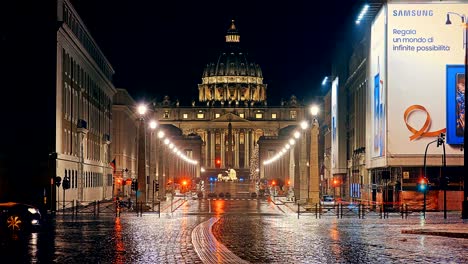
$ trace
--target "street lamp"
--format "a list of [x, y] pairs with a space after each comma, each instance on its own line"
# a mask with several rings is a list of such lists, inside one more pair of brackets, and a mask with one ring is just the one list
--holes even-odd
[[[155, 187], [154, 181], [155, 183], [154, 175], [152, 171], [152, 161], [151, 157], [152, 147], [153, 137], [154, 131], [157, 127], [157, 122], [153, 120], [151, 120], [149, 124], [149, 126], [151, 130], [149, 142], [149, 156], [148, 161], [149, 159], [148, 165], [149, 163], [149, 168], [150, 182], [152, 182], [153, 189], [152, 190], [152, 207], [154, 211], [154, 196], [155, 190], [154, 185]], [[146, 190], [147, 192], [150, 190]]]
[[310, 107], [310, 112], [313, 117], [311, 127], [310, 152], [309, 161], [309, 178], [310, 176], [309, 185], [309, 196], [310, 198], [309, 203], [313, 204], [317, 204], [320, 200], [319, 193], [319, 151], [319, 125], [317, 117], [319, 112], [319, 108], [316, 104]]
[[138, 185], [136, 191], [136, 195], [137, 205], [138, 207], [138, 200], [142, 203], [146, 203], [146, 178], [145, 174], [146, 170], [146, 162], [145, 153], [146, 155], [145, 146], [145, 115], [147, 111], [146, 105], [140, 104], [137, 109], [139, 116], [140, 114], [139, 122], [138, 145], [138, 177], [137, 175]]
[[[463, 34], [464, 36], [465, 62], [464, 60], [465, 74], [465, 84], [468, 83], [468, 29], [468, 24], [467, 17], [465, 14], [461, 14], [453, 12], [447, 12], [447, 16], [446, 25], [448, 25], [452, 24], [451, 20], [450, 19], [450, 15], [455, 15], [460, 17], [461, 18], [461, 22], [464, 28]], [[465, 176], [464, 185], [464, 191], [462, 205], [462, 219], [468, 219], [468, 181]]]

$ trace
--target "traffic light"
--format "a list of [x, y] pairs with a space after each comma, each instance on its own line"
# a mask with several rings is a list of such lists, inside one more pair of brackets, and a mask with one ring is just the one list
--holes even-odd
[[154, 182], [154, 189], [155, 191], [159, 191], [159, 183], [158, 182]]
[[66, 176], [63, 181], [63, 182], [62, 186], [64, 190], [69, 189], [70, 187], [70, 181], [68, 176]]
[[426, 192], [428, 188], [428, 182], [427, 178], [420, 178], [418, 181], [418, 182], [417, 186], [419, 191], [422, 192]]
[[220, 168], [221, 166], [221, 159], [220, 158], [216, 158], [215, 163], [216, 168]]
[[445, 133], [441, 133], [437, 139], [437, 147], [438, 147], [444, 144], [445, 140]]
[[55, 183], [57, 187], [60, 187], [61, 183], [61, 177], [60, 176], [56, 176], [55, 179]]
[[137, 180], [133, 180], [131, 185], [131, 189], [135, 191], [139, 190], [138, 189], [138, 181]]

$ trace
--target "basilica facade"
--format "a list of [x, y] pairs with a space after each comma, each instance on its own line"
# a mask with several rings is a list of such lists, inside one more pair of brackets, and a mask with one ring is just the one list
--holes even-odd
[[[161, 101], [153, 103], [153, 111], [154, 117], [161, 126], [177, 134], [180, 139], [191, 138], [200, 145], [195, 153], [191, 147], [181, 146], [185, 153], [200, 161], [200, 177], [205, 178], [217, 175], [231, 169], [235, 169], [238, 178], [249, 179], [269, 178], [259, 168], [258, 160], [260, 155], [258, 142], [260, 138], [277, 138], [284, 131], [290, 131], [292, 127], [296, 127], [306, 116], [306, 109], [293, 94], [289, 100], [280, 102], [276, 106], [267, 104], [267, 85], [264, 80], [260, 65], [256, 64], [241, 47], [240, 35], [233, 21], [226, 33], [224, 49], [219, 54], [217, 61], [208, 63], [202, 73], [201, 82], [198, 86], [198, 101], [192, 101], [191, 105], [185, 106], [167, 96]], [[264, 153], [274, 153], [276, 149], [272, 148]]]

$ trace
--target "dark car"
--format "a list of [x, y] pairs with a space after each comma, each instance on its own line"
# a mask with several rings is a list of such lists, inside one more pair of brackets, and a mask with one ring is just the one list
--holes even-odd
[[0, 228], [9, 230], [14, 231], [23, 231], [28, 230], [32, 231], [40, 227], [42, 220], [40, 210], [36, 207], [28, 204], [15, 202], [0, 202]]

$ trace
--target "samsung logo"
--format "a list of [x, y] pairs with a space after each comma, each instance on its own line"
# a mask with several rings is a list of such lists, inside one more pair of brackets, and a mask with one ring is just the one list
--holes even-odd
[[393, 16], [433, 16], [433, 10], [393, 10]]

